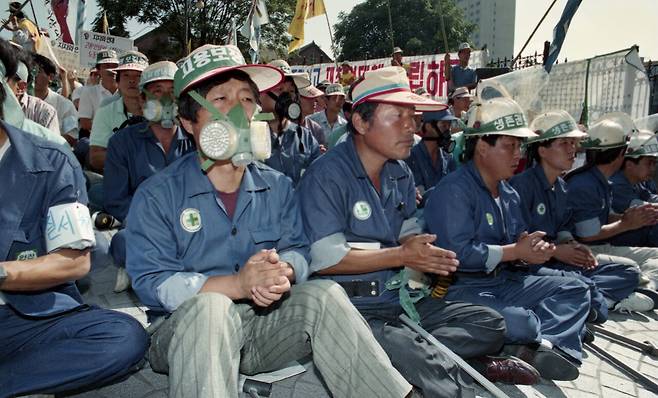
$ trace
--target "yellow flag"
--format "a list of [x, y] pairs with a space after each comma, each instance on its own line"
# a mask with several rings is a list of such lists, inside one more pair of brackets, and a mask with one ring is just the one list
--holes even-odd
[[107, 17], [105, 11], [103, 14], [102, 25], [102, 29], [104, 34], [109, 34], [109, 25]]
[[297, 0], [295, 15], [292, 20], [288, 31], [293, 38], [289, 46], [288, 52], [291, 53], [302, 45], [304, 41], [304, 24], [306, 19], [325, 14], [326, 12], [323, 0]]

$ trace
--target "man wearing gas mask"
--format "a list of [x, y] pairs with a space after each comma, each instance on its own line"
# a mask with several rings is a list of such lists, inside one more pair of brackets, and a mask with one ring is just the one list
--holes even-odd
[[250, 374], [273, 370], [312, 352], [315, 363], [334, 397], [405, 397], [412, 388], [395, 370], [363, 320], [337, 284], [326, 281], [305, 282], [308, 275], [308, 245], [290, 178], [254, 160], [264, 160], [270, 153], [270, 137], [266, 121], [273, 116], [259, 112], [259, 92], [267, 91], [281, 82], [283, 75], [278, 69], [265, 65], [246, 65], [238, 47], [206, 45], [197, 49], [181, 63], [174, 80], [174, 93], [178, 99], [179, 117], [184, 128], [193, 134], [199, 152], [190, 153], [144, 182], [136, 192], [129, 210], [126, 229], [127, 266], [135, 293], [150, 310], [154, 332], [149, 357], [152, 368], [159, 372], [169, 372], [169, 397], [238, 397], [238, 372]]
[[274, 112], [275, 119], [269, 121], [269, 126], [272, 133], [272, 155], [264, 162], [271, 167], [285, 174], [293, 180], [294, 186], [298, 183], [306, 168], [321, 154], [319, 145], [309, 129], [301, 126], [301, 108], [299, 98], [299, 88], [309, 87], [311, 83], [306, 73], [292, 73], [289, 65], [283, 60], [272, 61], [269, 65], [279, 69], [283, 72], [285, 77], [283, 82], [270, 90], [260, 94], [260, 100], [264, 112]]
[[[178, 68], [173, 62], [163, 61], [148, 66], [142, 73], [139, 84], [143, 99], [143, 114], [146, 121], [121, 129], [110, 138], [108, 145], [103, 184], [105, 211], [121, 223], [125, 220], [133, 196], [141, 183], [179, 158], [196, 149], [193, 139], [176, 124], [177, 107], [173, 93], [174, 74]], [[111, 252], [117, 265], [121, 266], [125, 265], [125, 230], [120, 230], [112, 239]], [[116, 286], [115, 290], [121, 291], [123, 286]]]
[[428, 112], [424, 112], [421, 117], [421, 128], [422, 140], [412, 148], [410, 157], [406, 161], [413, 173], [415, 184], [422, 196], [437, 184], [443, 176], [456, 169], [456, 164], [451, 153], [455, 143], [451, 139], [450, 130], [452, 122], [457, 119], [447, 110], [442, 111]]

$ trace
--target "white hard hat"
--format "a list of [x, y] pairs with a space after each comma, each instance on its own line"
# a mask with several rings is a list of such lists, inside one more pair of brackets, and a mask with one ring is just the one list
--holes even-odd
[[496, 97], [480, 103], [473, 104], [469, 110], [467, 116], [468, 120], [467, 127], [464, 131], [464, 136], [503, 135], [512, 136], [522, 138], [527, 138], [536, 137], [536, 134], [528, 128], [528, 123], [522, 108], [512, 99], [504, 97]]
[[613, 120], [603, 119], [592, 126], [588, 132], [589, 137], [581, 143], [582, 147], [589, 149], [593, 149], [604, 150], [623, 146], [627, 144], [627, 137], [621, 124]]
[[610, 120], [619, 124], [623, 129], [626, 136], [630, 136], [639, 131], [631, 117], [627, 114], [623, 112], [610, 112], [605, 114], [598, 119], [599, 121], [604, 120]]
[[575, 121], [569, 113], [563, 110], [557, 110], [544, 113], [535, 117], [531, 123], [529, 128], [539, 136], [528, 139], [528, 143], [539, 142], [559, 138], [584, 138], [588, 134], [580, 131]]
[[176, 72], [178, 68], [175, 63], [168, 61], [161, 61], [152, 64], [146, 67], [143, 71], [140, 78], [139, 87], [142, 91], [146, 85], [153, 82], [158, 81], [165, 80], [174, 81], [174, 77]]
[[658, 138], [655, 134], [648, 130], [640, 130], [631, 136], [628, 145], [625, 157], [630, 158], [637, 158], [645, 156], [649, 156], [658, 157]]

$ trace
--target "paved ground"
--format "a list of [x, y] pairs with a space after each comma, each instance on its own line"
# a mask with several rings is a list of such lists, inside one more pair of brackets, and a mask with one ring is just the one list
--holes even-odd
[[[586, 398], [593, 397], [617, 398], [640, 397], [658, 397], [632, 381], [622, 373], [601, 360], [590, 352], [586, 351], [584, 363], [580, 369], [581, 376], [574, 382], [551, 382], [545, 381], [533, 387], [499, 385], [511, 398], [524, 397]], [[167, 391], [167, 377], [153, 372], [147, 367], [121, 383], [73, 396], [77, 398], [165, 398]], [[85, 294], [86, 300], [91, 303], [128, 313], [146, 324], [145, 308], [139, 306], [136, 297], [131, 293], [116, 294], [112, 292], [114, 281], [115, 267], [109, 266], [99, 270], [93, 271], [90, 276], [91, 287]], [[606, 324], [607, 329], [620, 332], [626, 336], [642, 341], [649, 340], [658, 343], [658, 313], [625, 315], [614, 314]], [[275, 398], [321, 398], [328, 397], [314, 368], [309, 364], [309, 370], [301, 375], [274, 384], [270, 397]], [[595, 343], [658, 383], [658, 358], [652, 358], [626, 347], [611, 343], [603, 338], [598, 337]], [[493, 397], [483, 390], [480, 394], [484, 397]]]

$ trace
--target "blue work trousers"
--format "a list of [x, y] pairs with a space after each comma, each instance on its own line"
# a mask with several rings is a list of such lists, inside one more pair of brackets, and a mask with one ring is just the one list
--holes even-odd
[[37, 393], [57, 393], [82, 389], [92, 387], [97, 388], [104, 384], [120, 379], [137, 369], [144, 356], [149, 340], [148, 335], [138, 321], [126, 314], [91, 306], [84, 306], [71, 312], [47, 318], [25, 318], [19, 315], [7, 305], [0, 305], [0, 397], [4, 398], [19, 395]]
[[499, 312], [505, 319], [507, 328], [506, 343], [525, 344], [547, 340], [578, 362], [582, 357], [580, 336], [584, 329], [589, 312], [591, 299], [589, 286], [579, 280], [567, 277], [533, 275], [526, 272], [513, 272], [504, 270], [496, 276], [482, 277], [471, 277], [459, 275], [454, 284], [449, 287], [446, 299], [463, 301], [488, 306]]
[[590, 270], [585, 269], [560, 263], [552, 263], [548, 265], [536, 266], [531, 267], [531, 271], [537, 275], [560, 276], [576, 278], [582, 281], [590, 287], [591, 303], [591, 308], [595, 310], [597, 314], [596, 323], [604, 323], [608, 318], [608, 306], [607, 299], [615, 303], [622, 300], [630, 295], [638, 286], [640, 272], [634, 267], [629, 265], [613, 263], [601, 264]]

